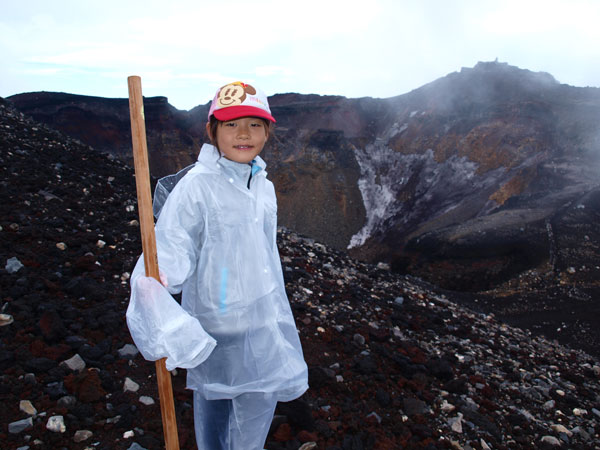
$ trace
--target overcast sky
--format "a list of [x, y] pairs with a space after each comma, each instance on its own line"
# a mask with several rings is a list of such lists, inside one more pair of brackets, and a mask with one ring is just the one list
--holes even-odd
[[549, 72], [560, 82], [576, 86], [600, 86], [600, 0], [504, 0], [413, 0], [326, 0], [180, 1], [0, 0], [0, 96], [5, 97], [22, 92], [53, 91], [108, 97], [127, 97], [127, 75], [141, 75], [144, 96], [166, 96], [177, 109], [188, 109], [211, 100], [216, 89], [227, 82], [239, 80], [255, 84], [269, 95], [288, 92], [342, 95], [348, 97], [389, 97], [405, 93], [464, 67], [473, 67], [477, 62], [498, 60], [524, 69]]

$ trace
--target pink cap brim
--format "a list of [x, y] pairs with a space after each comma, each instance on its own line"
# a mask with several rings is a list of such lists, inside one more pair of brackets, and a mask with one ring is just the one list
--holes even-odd
[[212, 113], [216, 118], [221, 121], [227, 121], [237, 119], [243, 117], [258, 117], [266, 119], [276, 124], [276, 120], [266, 111], [262, 109], [251, 106], [240, 105], [238, 106], [233, 106], [216, 110]]

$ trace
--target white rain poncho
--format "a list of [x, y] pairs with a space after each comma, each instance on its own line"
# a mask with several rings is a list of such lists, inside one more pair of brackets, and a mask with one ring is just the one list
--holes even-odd
[[[167, 370], [172, 370], [177, 367], [184, 368], [192, 368], [203, 362], [210, 354], [216, 344], [215, 340], [204, 331], [200, 323], [183, 309], [163, 286], [153, 278], [136, 276], [135, 299], [130, 302], [127, 312], [127, 321], [133, 340], [145, 359], [153, 361], [166, 357], [165, 363]], [[182, 335], [188, 337], [184, 340], [178, 338]]]
[[[288, 401], [298, 397], [308, 389], [306, 368], [297, 331], [286, 294], [276, 240], [276, 200], [273, 185], [266, 177], [264, 160], [257, 156], [255, 166], [233, 162], [221, 157], [215, 147], [204, 144], [196, 164], [176, 185], [163, 206], [155, 227], [159, 268], [168, 278], [168, 291], [173, 294], [182, 292], [182, 310], [200, 323], [201, 328], [188, 324], [178, 333], [165, 334], [175, 342], [162, 346], [167, 349], [175, 348], [180, 356], [182, 346], [189, 342], [189, 355], [183, 363], [205, 361], [188, 370], [187, 385], [208, 400], [231, 399], [246, 393], [263, 393], [279, 401]], [[145, 347], [153, 344], [152, 336], [165, 335], [164, 330], [143, 324], [129, 314], [143, 309], [144, 295], [137, 280], [143, 273], [143, 259], [140, 258], [132, 276], [132, 293], [127, 315], [131, 333], [142, 354], [156, 354], [155, 350]], [[171, 318], [163, 318], [162, 323], [172, 323]], [[211, 338], [216, 339], [216, 347], [212, 348]], [[150, 336], [136, 339], [135, 335]]]

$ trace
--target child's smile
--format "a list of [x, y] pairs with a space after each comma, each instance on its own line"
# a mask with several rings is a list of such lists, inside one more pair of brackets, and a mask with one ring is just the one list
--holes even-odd
[[268, 129], [262, 119], [251, 117], [244, 117], [220, 123], [217, 129], [217, 134], [216, 139], [218, 148], [226, 158], [239, 163], [250, 163], [262, 150], [268, 138]]

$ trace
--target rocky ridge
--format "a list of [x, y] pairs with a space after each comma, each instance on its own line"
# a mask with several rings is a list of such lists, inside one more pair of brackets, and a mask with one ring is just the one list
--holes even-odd
[[[309, 367], [310, 390], [299, 400], [279, 405], [266, 447], [270, 449], [457, 448], [493, 449], [524, 448], [600, 448], [600, 364], [598, 358], [502, 323], [494, 315], [463, 308], [451, 294], [443, 294], [418, 279], [391, 273], [385, 264], [371, 265], [350, 259], [346, 255], [282, 228], [279, 241], [287, 288]], [[0, 398], [4, 407], [0, 412], [2, 448], [161, 449], [162, 434], [153, 364], [143, 361], [133, 346], [123, 318], [128, 299], [128, 274], [140, 250], [133, 172], [127, 166], [29, 119], [0, 102], [1, 240]], [[181, 448], [193, 447], [193, 422], [190, 393], [184, 389], [184, 371], [177, 371], [173, 378]]]
[[[558, 278], [568, 276], [567, 268], [586, 271], [591, 282], [597, 277], [598, 239], [581, 229], [593, 227], [599, 211], [593, 199], [599, 196], [600, 146], [600, 89], [562, 85], [548, 73], [538, 73], [494, 61], [480, 63], [450, 74], [403, 95], [385, 99], [292, 94], [274, 94], [269, 100], [277, 122], [276, 132], [263, 153], [278, 193], [280, 223], [339, 250], [349, 249], [351, 256], [370, 262], [388, 261], [394, 271], [413, 274], [448, 289], [475, 292], [493, 289], [520, 276], [523, 272], [550, 265]], [[10, 100], [23, 112], [100, 150], [130, 161], [130, 138], [126, 99], [108, 99], [59, 93], [35, 92], [10, 96]], [[157, 176], [172, 173], [195, 160], [200, 145], [205, 142], [204, 125], [209, 104], [200, 105], [190, 111], [177, 111], [163, 96], [145, 99], [151, 170]], [[577, 261], [551, 259], [561, 252], [571, 253]], [[550, 225], [555, 239], [548, 235]], [[575, 208], [586, 207], [586, 214]]]

